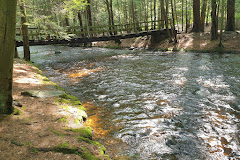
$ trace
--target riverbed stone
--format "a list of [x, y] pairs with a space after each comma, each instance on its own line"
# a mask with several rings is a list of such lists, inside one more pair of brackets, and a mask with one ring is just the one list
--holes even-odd
[[56, 90], [28, 90], [21, 92], [21, 95], [33, 97], [42, 98], [46, 98], [59, 96], [63, 94], [65, 94], [65, 92], [64, 91]]

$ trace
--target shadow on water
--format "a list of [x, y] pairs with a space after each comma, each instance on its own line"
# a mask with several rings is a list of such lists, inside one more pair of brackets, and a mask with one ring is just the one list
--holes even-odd
[[[70, 50], [63, 48], [51, 48], [50, 50], [33, 56], [34, 61], [44, 70], [45, 75], [50, 76], [53, 81], [60, 83], [62, 87], [72, 94], [80, 98], [82, 102], [87, 109], [89, 117], [87, 124], [93, 127], [95, 138], [104, 143], [112, 159], [220, 159], [239, 158], [239, 110], [240, 106], [238, 97], [240, 92], [240, 67], [238, 63], [240, 60], [240, 55], [234, 55], [222, 54], [224, 55], [191, 53], [181, 54], [168, 54], [160, 52], [148, 52], [112, 50], [94, 48], [90, 49], [73, 48]], [[62, 49], [61, 57], [47, 53], [57, 49]], [[39, 52], [40, 53], [42, 49], [38, 48]]]

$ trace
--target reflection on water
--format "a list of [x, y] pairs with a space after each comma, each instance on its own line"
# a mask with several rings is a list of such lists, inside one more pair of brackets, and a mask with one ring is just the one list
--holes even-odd
[[[86, 123], [94, 128], [94, 138], [102, 142], [108, 150], [108, 154], [114, 159], [182, 159], [186, 160], [199, 159], [240, 159], [239, 133], [240, 125], [239, 121], [240, 115], [240, 55], [226, 54], [221, 55], [189, 53], [179, 54], [173, 53], [169, 54], [158, 52], [116, 50], [93, 48], [84, 49], [59, 46], [49, 46], [45, 47], [31, 47], [32, 51], [37, 53], [31, 56], [36, 65], [39, 66], [50, 79], [58, 83], [69, 92], [79, 98], [83, 103], [87, 110], [89, 117]], [[49, 54], [61, 50], [62, 54]]]

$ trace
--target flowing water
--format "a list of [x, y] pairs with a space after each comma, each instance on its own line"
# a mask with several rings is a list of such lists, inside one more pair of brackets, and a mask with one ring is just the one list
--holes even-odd
[[[240, 132], [240, 55], [234, 54], [174, 53], [170, 53], [143, 51], [114, 50], [110, 49], [90, 48], [73, 48], [61, 46], [38, 46], [31, 47], [32, 53], [32, 59], [39, 68], [44, 71], [44, 74], [72, 94], [78, 97], [86, 108], [88, 113], [89, 117], [86, 123], [94, 128], [94, 138], [104, 144], [107, 149], [108, 153], [112, 159], [141, 159], [145, 160], [149, 159], [190, 160], [198, 160], [209, 159], [217, 160], [240, 159]], [[55, 54], [55, 51], [61, 51], [61, 54]], [[18, 51], [22, 52], [21, 47]]]

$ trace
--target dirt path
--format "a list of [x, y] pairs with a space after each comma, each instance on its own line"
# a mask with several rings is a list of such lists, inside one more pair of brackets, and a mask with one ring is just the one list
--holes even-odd
[[108, 159], [108, 157], [105, 153], [105, 148], [99, 143], [92, 140], [92, 128], [83, 125], [83, 122], [86, 118], [85, 110], [80, 104], [80, 103], [76, 97], [66, 94], [57, 97], [39, 98], [27, 95], [22, 95], [22, 92], [27, 90], [48, 91], [59, 91], [57, 86], [45, 77], [41, 75], [39, 70], [31, 64], [19, 59], [15, 59], [13, 78], [13, 95], [15, 111], [15, 115], [8, 116], [0, 115], [0, 160], [46, 160], [52, 159], [56, 160], [77, 159]]

